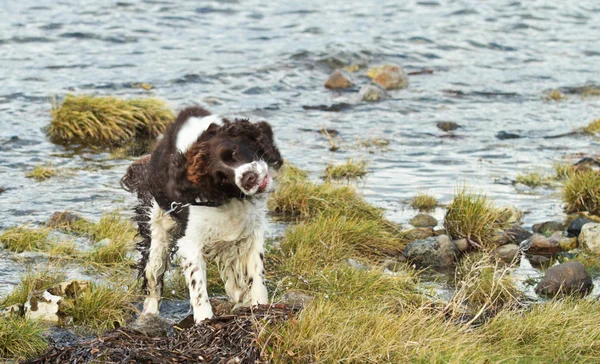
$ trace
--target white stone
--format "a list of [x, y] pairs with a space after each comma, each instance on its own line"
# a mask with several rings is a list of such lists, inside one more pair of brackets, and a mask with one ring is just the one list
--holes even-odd
[[588, 223], [583, 225], [579, 238], [580, 245], [588, 252], [596, 255], [600, 255], [600, 223]]
[[60, 321], [59, 311], [60, 313], [60, 306], [63, 301], [62, 297], [53, 295], [47, 291], [34, 293], [26, 303], [24, 307], [25, 311], [25, 316], [27, 319], [45, 321], [57, 323]]

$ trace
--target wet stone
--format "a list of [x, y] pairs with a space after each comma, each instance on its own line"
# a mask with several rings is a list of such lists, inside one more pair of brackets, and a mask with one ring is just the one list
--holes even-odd
[[398, 89], [404, 88], [408, 86], [408, 77], [406, 73], [400, 66], [392, 65], [385, 65], [380, 67], [372, 68], [367, 72], [367, 75], [372, 78], [372, 81], [387, 90]]
[[587, 218], [577, 218], [571, 222], [567, 228], [567, 233], [569, 237], [578, 237], [580, 234], [584, 225], [585, 225], [594, 221]]
[[68, 227], [80, 221], [84, 220], [82, 217], [76, 214], [69, 211], [62, 212], [54, 212], [49, 219], [46, 225], [51, 228], [64, 227]]
[[534, 291], [538, 294], [552, 298], [558, 296], [564, 295], [577, 294], [582, 297], [588, 294], [592, 290], [593, 286], [591, 277], [581, 262], [567, 262], [552, 267], [547, 270], [544, 277], [538, 284]]
[[521, 136], [517, 134], [504, 131], [501, 131], [496, 134], [496, 138], [500, 140], [518, 139], [522, 137]]
[[433, 216], [425, 214], [418, 214], [409, 221], [409, 223], [415, 227], [436, 227], [438, 224], [438, 222]]
[[550, 262], [551, 261], [549, 257], [541, 255], [534, 255], [526, 254], [527, 258], [532, 266], [539, 267], [546, 267]]
[[435, 235], [433, 228], [429, 227], [423, 227], [419, 228], [416, 228], [408, 231], [407, 234], [407, 239], [410, 241], [426, 239]]
[[445, 122], [441, 122], [437, 123], [436, 127], [442, 130], [442, 131], [447, 132], [454, 131], [462, 127], [458, 124], [454, 122], [447, 121]]
[[504, 241], [508, 244], [519, 244], [526, 240], [530, 238], [533, 234], [525, 229], [518, 225], [514, 225], [504, 232]]
[[408, 244], [404, 249], [403, 254], [409, 262], [419, 267], [449, 268], [454, 266], [456, 258], [459, 252], [453, 243], [447, 235], [442, 235], [440, 236], [416, 241]]
[[553, 255], [558, 253], [562, 250], [555, 239], [551, 240], [540, 234], [534, 234], [520, 246], [529, 254], [536, 255]]
[[532, 225], [532, 229], [534, 233], [538, 233], [543, 235], [547, 235], [552, 233], [556, 231], [562, 231], [564, 230], [566, 226], [563, 222], [559, 221], [549, 221], [541, 223]]
[[366, 85], [361, 88], [359, 92], [359, 96], [362, 101], [373, 102], [379, 101], [388, 98], [389, 96], [386, 91], [381, 88], [377, 86], [371, 85]]
[[336, 70], [329, 78], [325, 83], [325, 87], [329, 89], [346, 89], [352, 87], [353, 83], [349, 79], [342, 71]]
[[519, 251], [519, 246], [515, 244], [506, 244], [495, 249], [493, 252], [494, 255], [506, 263], [510, 263], [518, 261], [520, 256]]

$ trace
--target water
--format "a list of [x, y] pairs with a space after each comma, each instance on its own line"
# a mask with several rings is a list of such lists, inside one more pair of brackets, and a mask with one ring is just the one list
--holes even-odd
[[[415, 214], [404, 203], [419, 191], [431, 193], [447, 204], [457, 186], [465, 183], [480, 189], [501, 204], [512, 204], [527, 212], [524, 225], [562, 217], [561, 202], [554, 190], [519, 191], [510, 182], [519, 172], [550, 171], [551, 162], [578, 154], [598, 153], [599, 141], [583, 136], [543, 139], [584, 126], [599, 115], [600, 98], [583, 98], [575, 94], [560, 103], [543, 101], [543, 92], [553, 88], [599, 83], [597, 65], [600, 58], [600, 5], [595, 1], [435, 1], [302, 1], [53, 1], [3, 2], [0, 13], [0, 186], [8, 190], [0, 196], [0, 227], [46, 220], [52, 212], [70, 209], [96, 220], [102, 212], [133, 204], [133, 199], [117, 184], [131, 160], [110, 158], [108, 154], [76, 153], [48, 142], [43, 131], [50, 121], [50, 101], [72, 92], [135, 97], [150, 94], [166, 100], [175, 110], [197, 102], [224, 116], [269, 120], [273, 125], [281, 151], [289, 162], [311, 171], [316, 179], [327, 163], [344, 161], [350, 157], [368, 159], [371, 172], [361, 186], [369, 201], [386, 208], [390, 219], [404, 223]], [[411, 77], [409, 89], [392, 92], [392, 99], [377, 103], [360, 103], [355, 92], [335, 93], [322, 87], [329, 74], [340, 64], [376, 65], [385, 63], [400, 64], [408, 71], [432, 69], [434, 74]], [[52, 163], [64, 173], [41, 184], [26, 178], [24, 173], [40, 163]], [[372, 153], [354, 146], [365, 137], [384, 137], [391, 140], [390, 151]], [[302, 105], [330, 104], [349, 101], [355, 107], [341, 112], [304, 111]], [[316, 132], [299, 129], [338, 129], [340, 152], [328, 152], [329, 142]], [[435, 127], [438, 121], [455, 121], [462, 126], [451, 139]], [[523, 138], [502, 141], [494, 137], [500, 130], [519, 134]], [[155, 87], [150, 93], [130, 86], [143, 81]], [[357, 84], [369, 83], [365, 76], [357, 76]], [[441, 209], [434, 214], [441, 219]]]

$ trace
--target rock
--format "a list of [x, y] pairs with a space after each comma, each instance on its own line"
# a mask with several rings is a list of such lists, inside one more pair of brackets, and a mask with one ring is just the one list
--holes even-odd
[[329, 78], [325, 83], [325, 87], [329, 89], [345, 89], [349, 88], [353, 86], [353, 83], [346, 77], [342, 71], [338, 70], [336, 70]]
[[166, 336], [171, 328], [172, 330], [173, 323], [172, 321], [162, 317], [159, 315], [140, 315], [136, 320], [128, 326], [136, 330], [149, 336]]
[[524, 241], [521, 245], [522, 249], [529, 254], [538, 255], [552, 255], [556, 254], [561, 251], [557, 241], [554, 240], [552, 241], [540, 234], [533, 234], [528, 240]]
[[369, 270], [369, 266], [361, 263], [354, 259], [350, 258], [345, 261], [349, 264], [348, 265], [354, 269], [359, 270]]
[[532, 229], [534, 233], [538, 233], [543, 235], [547, 235], [552, 233], [556, 231], [562, 231], [564, 230], [566, 226], [563, 222], [559, 221], [549, 221], [542, 223], [533, 225]]
[[386, 91], [381, 88], [377, 86], [371, 85], [366, 85], [361, 88], [359, 92], [359, 96], [362, 101], [373, 102], [379, 101], [388, 98], [389, 96]]
[[429, 215], [425, 214], [418, 214], [409, 221], [410, 224], [416, 227], [435, 227], [438, 225], [438, 221], [433, 217]]
[[497, 248], [492, 252], [495, 256], [508, 263], [510, 263], [518, 261], [520, 257], [519, 250], [519, 246], [515, 244], [507, 244]]
[[500, 211], [500, 218], [504, 223], [509, 224], [515, 224], [519, 222], [524, 216], [524, 215], [523, 211], [513, 206], [509, 205], [510, 206], [504, 206]]
[[64, 315], [61, 311], [61, 307], [63, 303], [63, 298], [59, 296], [53, 295], [47, 291], [39, 291], [31, 294], [28, 301], [24, 304], [25, 316], [27, 319], [45, 321], [55, 323], [60, 323]]
[[21, 316], [23, 312], [23, 305], [18, 304], [14, 304], [12, 305], [7, 307], [0, 311], [0, 318], [5, 318], [15, 316]]
[[579, 236], [579, 240], [584, 250], [588, 251], [590, 253], [600, 256], [600, 223], [588, 223], [582, 226], [581, 232]]
[[407, 234], [407, 239], [410, 241], [418, 240], [422, 240], [431, 237], [435, 235], [433, 228], [429, 227], [423, 227], [419, 228], [416, 228], [408, 231]]
[[578, 248], [578, 239], [576, 238], [571, 238], [563, 237], [558, 243], [559, 246], [562, 251], [569, 251]]
[[447, 235], [448, 235], [446, 229], [445, 229], [441, 228], [443, 229], [438, 229], [434, 230], [434, 236]]
[[567, 295], [577, 293], [582, 297], [586, 295], [592, 290], [593, 286], [591, 277], [581, 262], [567, 262], [549, 268], [544, 277], [538, 284], [534, 291], [538, 294], [553, 298], [559, 295]]
[[521, 136], [517, 134], [511, 133], [505, 131], [501, 131], [496, 134], [496, 138], [500, 140], [516, 139], [521, 138]]
[[446, 132], [452, 131], [456, 130], [461, 127], [460, 125], [454, 122], [451, 122], [447, 121], [445, 122], [441, 122], [437, 123], [436, 127]]
[[591, 219], [585, 218], [581, 217], [583, 218], [577, 218], [571, 222], [567, 228], [567, 233], [569, 237], [578, 237], [580, 234], [584, 225], [593, 222]]
[[69, 211], [62, 212], [54, 212], [50, 217], [46, 224], [48, 227], [55, 228], [59, 227], [63, 228], [65, 227], [69, 227], [78, 222], [84, 220], [82, 217]]
[[68, 298], [75, 298], [80, 294], [91, 289], [91, 283], [87, 281], [83, 280], [73, 280], [64, 282], [63, 282], [47, 290], [50, 294], [58, 296], [62, 296]]
[[383, 65], [383, 66], [372, 68], [367, 72], [367, 76], [371, 78], [373, 82], [378, 84], [382, 87], [387, 90], [398, 89], [404, 88], [408, 86], [408, 77], [404, 70], [400, 66], [390, 65]]
[[290, 306], [295, 307], [303, 307], [310, 303], [313, 299], [313, 297], [302, 292], [293, 290], [285, 293], [280, 301]]
[[346, 110], [352, 108], [352, 104], [341, 102], [343, 103], [337, 103], [330, 105], [304, 105], [301, 107], [305, 110], [316, 110], [328, 112], [338, 112]]
[[404, 249], [403, 254], [407, 259], [409, 261], [419, 267], [425, 267], [446, 268], [453, 267], [457, 256], [459, 252], [447, 235], [443, 235], [439, 236], [417, 241], [408, 244]]
[[530, 238], [533, 234], [525, 229], [518, 225], [514, 225], [504, 232], [504, 241], [508, 244], [516, 244], [518, 245], [524, 241]]
[[457, 249], [461, 252], [464, 252], [470, 249], [472, 245], [471, 244], [466, 238], [461, 238], [463, 239], [458, 239], [453, 241], [453, 243]]
[[531, 264], [533, 266], [538, 267], [542, 267], [547, 266], [550, 262], [550, 258], [546, 256], [538, 255], [532, 255], [526, 254], [527, 258]]

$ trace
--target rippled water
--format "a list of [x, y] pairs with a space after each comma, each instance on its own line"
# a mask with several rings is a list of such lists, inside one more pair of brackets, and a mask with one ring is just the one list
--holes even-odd
[[[457, 1], [300, 1], [57, 1], [3, 2], [0, 12], [0, 186], [8, 190], [0, 196], [0, 227], [46, 220], [53, 211], [69, 209], [97, 219], [101, 212], [132, 203], [132, 198], [119, 187], [118, 181], [131, 160], [110, 159], [108, 154], [78, 154], [48, 142], [42, 129], [50, 122], [50, 101], [72, 92], [131, 97], [149, 94], [130, 85], [144, 81], [155, 86], [150, 93], [166, 100], [175, 109], [195, 103], [207, 105], [214, 113], [269, 120], [274, 126], [278, 143], [287, 160], [318, 175], [326, 164], [351, 157], [369, 160], [371, 173], [361, 185], [369, 200], [387, 209], [390, 218], [403, 223], [415, 213], [405, 207], [405, 201], [421, 190], [433, 194], [448, 203], [457, 185], [464, 183], [478, 187], [502, 204], [512, 204], [531, 213], [524, 218], [527, 225], [562, 215], [556, 191], [519, 192], [510, 182], [518, 173], [536, 170], [549, 171], [552, 162], [577, 153], [597, 153], [600, 142], [581, 135], [548, 140], [544, 137], [570, 132], [598, 117], [600, 99], [572, 95], [565, 102], [544, 102], [543, 92], [554, 88], [598, 83], [600, 4], [596, 1]], [[409, 89], [392, 92], [392, 98], [378, 103], [359, 103], [356, 92], [337, 93], [326, 90], [322, 84], [336, 67], [346, 64], [376, 65], [384, 63], [400, 64], [409, 72], [429, 68], [434, 74], [411, 76]], [[40, 184], [25, 178], [25, 172], [44, 162], [54, 163], [64, 174]], [[355, 147], [359, 139], [382, 136], [391, 140], [389, 151], [372, 153]], [[340, 112], [304, 111], [303, 105], [329, 104], [348, 101], [354, 108]], [[314, 131], [324, 127], [339, 130], [340, 152], [328, 152], [329, 141]], [[450, 137], [435, 127], [439, 121], [455, 121], [463, 127]], [[500, 141], [494, 136], [501, 131], [520, 134], [523, 138]], [[363, 70], [355, 75], [358, 84], [368, 84]]]

